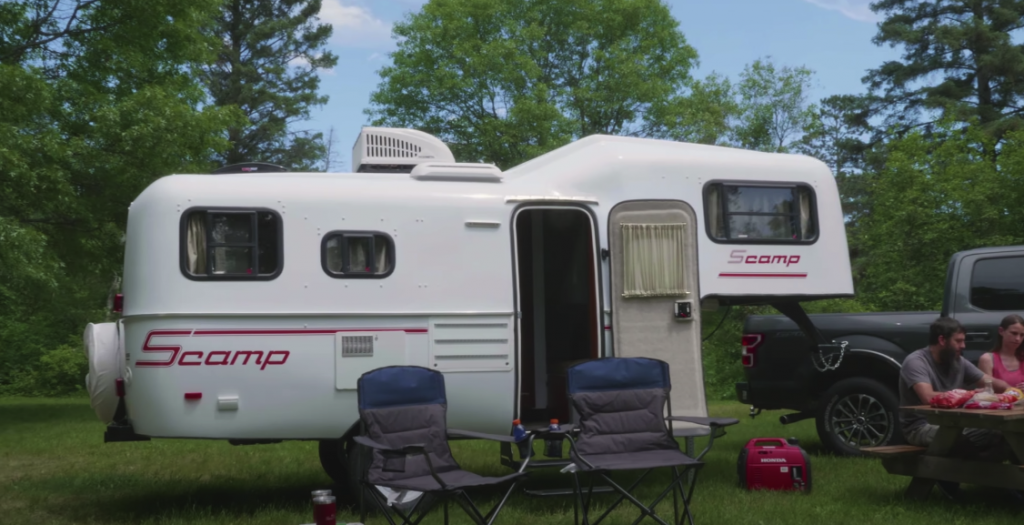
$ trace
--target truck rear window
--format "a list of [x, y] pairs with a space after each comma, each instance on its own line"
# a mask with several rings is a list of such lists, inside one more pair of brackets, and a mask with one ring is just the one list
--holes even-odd
[[705, 189], [705, 212], [708, 235], [718, 243], [753, 243], [764, 244], [787, 243], [811, 243], [817, 239], [817, 223], [814, 193], [810, 187], [800, 184], [790, 185], [722, 182], [708, 184]]
[[973, 267], [971, 280], [970, 299], [971, 304], [982, 309], [992, 311], [1019, 311], [1024, 310], [1024, 257], [1003, 257], [983, 259], [976, 262]]
[[183, 274], [190, 279], [199, 280], [244, 279], [266, 280], [274, 278], [280, 273], [283, 261], [281, 217], [274, 211], [260, 209], [232, 209], [190, 209], [183, 215], [181, 230], [181, 265]]

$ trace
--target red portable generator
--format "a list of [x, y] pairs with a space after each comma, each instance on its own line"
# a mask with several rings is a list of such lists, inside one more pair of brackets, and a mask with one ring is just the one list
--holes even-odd
[[785, 440], [781, 438], [756, 438], [749, 441], [739, 455], [737, 467], [740, 485], [750, 490], [791, 490], [809, 492], [811, 488], [811, 477], [809, 457], [799, 445], [795, 437]]

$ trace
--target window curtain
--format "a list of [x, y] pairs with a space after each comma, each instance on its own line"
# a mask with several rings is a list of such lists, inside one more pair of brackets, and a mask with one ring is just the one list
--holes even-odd
[[188, 269], [192, 274], [198, 275], [202, 275], [206, 274], [206, 261], [207, 257], [205, 213], [194, 213], [189, 216], [187, 240], [186, 243], [187, 247]]
[[810, 194], [807, 190], [801, 189], [799, 193], [800, 226], [801, 230], [801, 239], [813, 238], [815, 232], [813, 231], [811, 221], [811, 203]]
[[342, 272], [342, 252], [340, 246], [341, 236], [336, 236], [328, 239], [326, 246], [326, 256], [327, 266], [330, 271], [338, 273]]
[[367, 267], [367, 254], [366, 243], [352, 238], [350, 238], [348, 242], [349, 256], [349, 267], [348, 269], [350, 273], [358, 273], [365, 272]]
[[721, 207], [721, 202], [720, 187], [716, 185], [710, 189], [707, 201], [709, 228], [712, 235], [717, 238], [724, 238], [725, 236], [723, 225], [723, 217]]
[[653, 297], [686, 295], [684, 271], [685, 224], [622, 224], [623, 266], [623, 297]]
[[375, 236], [374, 240], [375, 254], [375, 273], [382, 274], [387, 272], [389, 268], [387, 253], [388, 244], [386, 240], [383, 236]]

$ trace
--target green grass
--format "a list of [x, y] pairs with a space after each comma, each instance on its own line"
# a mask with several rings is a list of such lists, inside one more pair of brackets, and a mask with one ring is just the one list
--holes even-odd
[[[303, 442], [237, 447], [219, 441], [179, 440], [102, 444], [103, 426], [95, 418], [85, 399], [0, 399], [0, 524], [221, 524], [238, 523], [293, 525], [313, 522], [308, 491], [332, 486], [317, 462], [316, 444]], [[965, 487], [970, 504], [946, 502], [935, 491], [927, 502], [905, 502], [901, 494], [910, 479], [887, 475], [877, 460], [862, 458], [836, 458], [822, 454], [811, 420], [784, 427], [777, 422], [777, 414], [766, 412], [753, 421], [746, 414], [746, 407], [732, 402], [713, 402], [711, 414], [741, 418], [741, 422], [716, 442], [699, 477], [693, 505], [696, 524], [858, 524], [1019, 524], [1020, 509], [1009, 504], [1002, 493], [979, 487]], [[814, 486], [810, 495], [790, 493], [749, 493], [737, 487], [736, 460], [740, 448], [752, 437], [784, 437], [797, 436], [811, 455]], [[571, 498], [536, 498], [514, 493], [497, 523], [528, 525], [572, 523]], [[508, 472], [498, 462], [495, 444], [464, 441], [453, 446], [457, 459], [468, 469], [493, 476]], [[556, 486], [571, 479], [554, 472], [534, 474], [533, 485]], [[640, 494], [648, 502], [666, 483], [667, 477], [653, 477]], [[606, 523], [631, 523], [636, 515], [630, 507], [621, 506]], [[356, 521], [359, 515], [341, 508], [337, 521]], [[486, 493], [479, 500], [485, 504], [495, 501], [496, 493]], [[460, 513], [452, 512], [453, 523], [470, 523]], [[386, 523], [382, 516], [370, 514], [367, 523]], [[671, 503], [658, 506], [663, 515], [671, 515]], [[439, 511], [425, 522], [440, 523]]]

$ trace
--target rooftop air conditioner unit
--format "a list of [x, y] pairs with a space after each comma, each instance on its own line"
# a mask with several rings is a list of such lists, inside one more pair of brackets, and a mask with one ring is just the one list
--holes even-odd
[[455, 163], [454, 156], [446, 145], [434, 136], [417, 130], [408, 129], [364, 127], [359, 135], [353, 148], [352, 159], [353, 172], [388, 173], [410, 173], [416, 165], [427, 162]]

